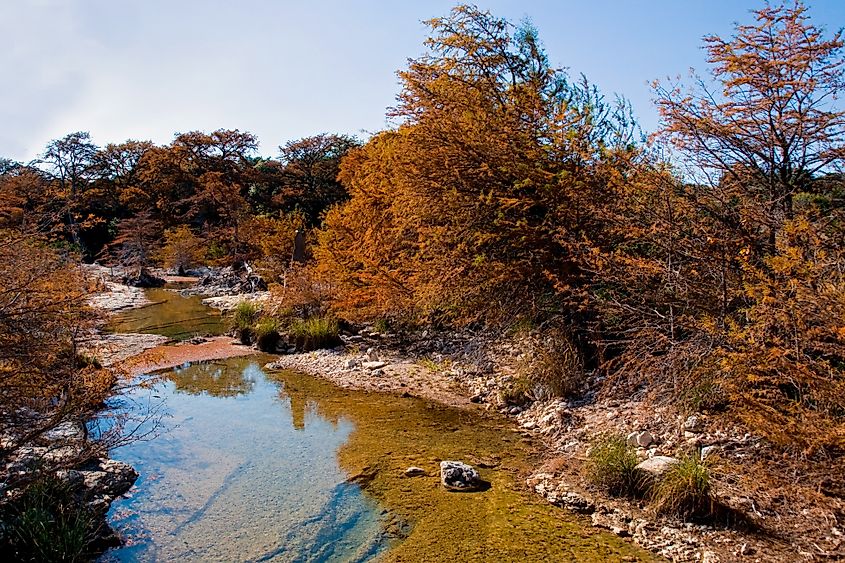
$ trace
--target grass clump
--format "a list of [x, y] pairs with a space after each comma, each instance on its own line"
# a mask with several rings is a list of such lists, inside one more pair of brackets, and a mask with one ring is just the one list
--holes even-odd
[[651, 494], [651, 501], [653, 509], [658, 513], [676, 516], [684, 520], [710, 517], [713, 511], [713, 501], [711, 495], [711, 483], [709, 470], [706, 465], [697, 455], [689, 454], [680, 457], [678, 462], [673, 464], [652, 487]]
[[91, 555], [90, 546], [94, 538], [95, 522], [92, 516], [75, 498], [67, 485], [55, 479], [47, 479], [31, 484], [21, 496], [5, 508], [0, 516], [2, 523], [0, 527], [0, 551], [5, 552], [15, 561], [49, 562], [58, 561], [87, 561]]
[[254, 325], [253, 330], [254, 336], [258, 349], [265, 352], [275, 352], [280, 339], [280, 323], [276, 318], [266, 317], [261, 319]]
[[254, 335], [254, 326], [258, 318], [260, 312], [258, 307], [255, 303], [248, 301], [242, 301], [236, 305], [234, 310], [233, 327], [242, 343], [247, 344], [252, 342]]
[[331, 348], [341, 343], [339, 336], [339, 327], [337, 319], [327, 316], [315, 316], [302, 320], [297, 320], [292, 323], [289, 328], [289, 335], [293, 339], [298, 350], [308, 351], [323, 348]]
[[636, 468], [639, 462], [634, 448], [628, 444], [624, 436], [618, 435], [603, 435], [592, 446], [588, 455], [588, 478], [592, 483], [612, 496], [638, 496], [641, 492], [641, 481]]

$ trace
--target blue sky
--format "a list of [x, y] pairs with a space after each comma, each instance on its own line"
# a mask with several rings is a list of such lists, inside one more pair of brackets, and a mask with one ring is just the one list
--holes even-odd
[[[177, 131], [237, 128], [255, 133], [261, 142], [260, 153], [272, 156], [282, 142], [321, 132], [354, 133], [362, 137], [386, 127], [385, 109], [392, 105], [399, 88], [395, 73], [422, 52], [427, 30], [420, 20], [446, 14], [455, 2], [320, 1], [256, 0], [0, 0], [0, 63], [3, 69], [0, 106], [0, 155], [26, 161], [40, 154], [48, 141], [73, 131], [88, 130], [100, 145], [132, 138], [168, 143]], [[705, 70], [700, 37], [710, 33], [729, 34], [735, 21], [749, 22], [749, 11], [763, 2], [740, 0], [605, 0], [518, 1], [477, 1], [477, 5], [516, 22], [528, 16], [534, 23], [553, 63], [575, 74], [583, 73], [607, 94], [618, 93], [630, 99], [645, 131], [652, 131], [658, 123], [647, 82], [667, 76], [685, 75], [690, 67]], [[845, 25], [845, 0], [810, 0], [812, 21], [832, 32]]]

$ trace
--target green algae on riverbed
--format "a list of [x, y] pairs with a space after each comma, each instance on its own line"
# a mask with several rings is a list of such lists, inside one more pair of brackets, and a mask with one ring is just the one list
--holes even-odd
[[185, 340], [198, 335], [223, 335], [227, 329], [225, 320], [219, 311], [203, 304], [201, 296], [192, 296], [184, 297], [176, 291], [169, 289], [156, 288], [144, 290], [145, 295], [151, 303], [140, 307], [120, 312], [113, 316], [108, 325], [109, 331], [117, 333], [137, 333], [162, 335], [177, 340]]
[[[163, 420], [169, 430], [154, 440], [114, 451], [114, 457], [135, 465], [142, 475], [131, 498], [114, 502], [111, 522], [130, 538], [130, 546], [108, 552], [104, 561], [184, 560], [379, 561], [630, 561], [654, 558], [613, 535], [592, 529], [587, 521], [549, 505], [521, 485], [527, 472], [537, 460], [533, 448], [506, 419], [476, 411], [451, 409], [410, 397], [345, 390], [308, 375], [260, 368], [272, 357], [259, 355], [189, 365], [162, 373], [163, 380], [148, 392], [151, 400], [163, 400], [171, 417]], [[446, 492], [439, 484], [439, 460], [455, 459], [474, 464], [491, 487], [475, 494]], [[423, 467], [430, 476], [406, 478], [403, 471], [410, 465]]]
[[[416, 399], [389, 395], [342, 390], [322, 380], [288, 371], [268, 374], [282, 383], [282, 394], [289, 397], [294, 420], [302, 420], [304, 411], [314, 408], [319, 415], [333, 421], [349, 420], [355, 426], [347, 441], [337, 452], [341, 467], [391, 514], [399, 534], [406, 537], [381, 556], [381, 561], [646, 561], [659, 559], [611, 534], [592, 529], [587, 521], [549, 505], [522, 485], [524, 478], [538, 459], [531, 443], [525, 441], [505, 418], [449, 408]], [[446, 459], [464, 460], [476, 466], [490, 486], [486, 491], [471, 493], [448, 492], [439, 485], [439, 461]], [[411, 465], [427, 470], [429, 477], [405, 477], [404, 470]]]

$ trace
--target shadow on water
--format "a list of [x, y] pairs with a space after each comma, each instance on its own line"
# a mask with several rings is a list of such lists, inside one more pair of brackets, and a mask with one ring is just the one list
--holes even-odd
[[[166, 421], [168, 430], [156, 439], [117, 450], [113, 456], [136, 466], [142, 475], [131, 498], [115, 501], [109, 517], [129, 541], [125, 547], [107, 552], [103, 561], [167, 560], [296, 561], [443, 561], [579, 560], [584, 561], [647, 560], [651, 557], [613, 536], [593, 531], [588, 524], [540, 501], [520, 485], [522, 474], [536, 462], [530, 446], [503, 426], [504, 420], [438, 406], [416, 399], [343, 390], [318, 379], [292, 372], [268, 372], [262, 367], [270, 358], [260, 355], [189, 366], [170, 371], [152, 392], [165, 399], [170, 416]], [[454, 494], [439, 487], [439, 460], [461, 459], [477, 465], [490, 487], [484, 492]], [[426, 469], [428, 477], [406, 478], [403, 470], [411, 464]]]

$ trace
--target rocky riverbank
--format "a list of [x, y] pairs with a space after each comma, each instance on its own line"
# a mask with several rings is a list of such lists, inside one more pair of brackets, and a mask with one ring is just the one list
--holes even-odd
[[[697, 415], [685, 416], [672, 406], [656, 406], [644, 400], [591, 399], [573, 402], [550, 398], [515, 404], [510, 397], [520, 364], [530, 346], [518, 339], [498, 339], [486, 334], [457, 333], [402, 338], [365, 330], [361, 334], [343, 336], [344, 345], [336, 349], [283, 355], [267, 367], [303, 371], [343, 387], [413, 395], [460, 407], [476, 405], [511, 416], [522, 434], [542, 444], [548, 461], [526, 480], [526, 485], [558, 507], [589, 516], [594, 526], [607, 529], [673, 561], [762, 561], [839, 560], [845, 556], [842, 520], [845, 508], [842, 499], [804, 488], [800, 480], [785, 482], [779, 472], [765, 470], [773, 454], [763, 441], [726, 420]], [[714, 494], [723, 513], [733, 515], [727, 520], [712, 524], [691, 523], [657, 515], [644, 504], [605, 496], [590, 485], [583, 475], [587, 454], [595, 438], [606, 433], [626, 435], [642, 461], [670, 459], [684, 451], [699, 451], [711, 471]], [[766, 475], [755, 484], [755, 475]]]
[[[35, 445], [16, 449], [14, 454], [7, 462], [4, 469], [4, 484], [27, 481], [34, 470], [49, 467], [54, 468], [43, 477], [51, 477], [65, 486], [78, 505], [83, 508], [94, 523], [91, 541], [95, 547], [103, 548], [119, 544], [120, 540], [107, 524], [106, 516], [112, 502], [129, 491], [138, 477], [137, 471], [128, 464], [99, 455], [90, 455], [91, 444], [80, 424], [64, 423], [41, 437]], [[3, 491], [6, 495], [6, 502], [15, 502], [20, 493], [19, 487]]]

